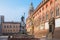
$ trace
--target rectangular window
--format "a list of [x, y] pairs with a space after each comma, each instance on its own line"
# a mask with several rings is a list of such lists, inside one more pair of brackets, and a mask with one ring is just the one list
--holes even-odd
[[48, 5], [48, 3], [46, 6], [47, 9]]
[[12, 27], [15, 28], [15, 26]]
[[53, 11], [51, 11], [50, 16], [51, 17], [53, 17]]
[[12, 33], [12, 30], [9, 31]]
[[8, 24], [7, 27], [8, 28], [9, 28]]
[[42, 21], [44, 21], [44, 17], [43, 15]]
[[17, 26], [16, 27], [17, 29]]
[[46, 14], [46, 21], [48, 18], [48, 14]]
[[11, 24], [10, 27], [11, 28], [12, 28]]
[[56, 1], [58, 0], [54, 0]]
[[52, 1], [50, 1], [50, 6], [52, 3]]
[[59, 8], [57, 8], [56, 11], [56, 16], [59, 16]]
[[6, 25], [3, 27], [6, 28]]

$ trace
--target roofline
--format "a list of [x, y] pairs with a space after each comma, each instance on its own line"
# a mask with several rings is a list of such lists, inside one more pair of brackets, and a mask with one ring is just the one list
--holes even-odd
[[3, 22], [1, 23], [5, 23], [16, 24], [20, 24], [20, 22]]
[[43, 1], [37, 6], [33, 13], [33, 16], [36, 12], [37, 11], [45, 4], [50, 0], [46, 0], [45, 2]]

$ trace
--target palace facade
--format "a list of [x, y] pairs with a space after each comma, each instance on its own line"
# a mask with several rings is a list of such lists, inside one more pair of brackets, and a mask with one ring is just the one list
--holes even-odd
[[9, 34], [15, 34], [19, 33], [20, 29], [20, 23], [18, 22], [3, 22], [2, 25], [2, 34], [4, 34], [9, 35], [7, 34], [11, 35]]
[[[55, 19], [55, 30], [54, 35], [57, 39], [58, 38], [60, 37], [59, 32], [60, 34], [60, 0], [42, 0], [42, 2], [38, 5], [36, 9], [32, 11], [31, 9], [33, 9], [33, 7], [30, 7], [28, 19], [27, 17], [26, 21], [26, 25], [27, 31], [30, 35], [32, 30], [33, 32], [31, 25], [32, 27], [31, 22], [31, 18], [33, 18], [33, 22], [34, 30], [34, 36], [39, 38], [42, 37], [46, 37], [47, 34], [49, 29], [49, 19], [52, 17], [56, 18]], [[31, 11], [30, 12], [30, 10], [31, 10]]]

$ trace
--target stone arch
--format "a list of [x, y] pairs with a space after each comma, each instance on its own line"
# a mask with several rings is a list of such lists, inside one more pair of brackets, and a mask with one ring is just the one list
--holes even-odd
[[46, 20], [50, 19], [49, 18], [49, 11], [46, 11], [45, 17], [46, 15]]
[[50, 18], [53, 17], [54, 17], [54, 9], [52, 7], [50, 10]]

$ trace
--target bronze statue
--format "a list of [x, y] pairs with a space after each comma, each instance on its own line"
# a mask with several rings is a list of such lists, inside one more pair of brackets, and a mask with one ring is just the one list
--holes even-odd
[[20, 33], [22, 34], [26, 34], [26, 25], [24, 20], [24, 16], [21, 17], [20, 29]]

